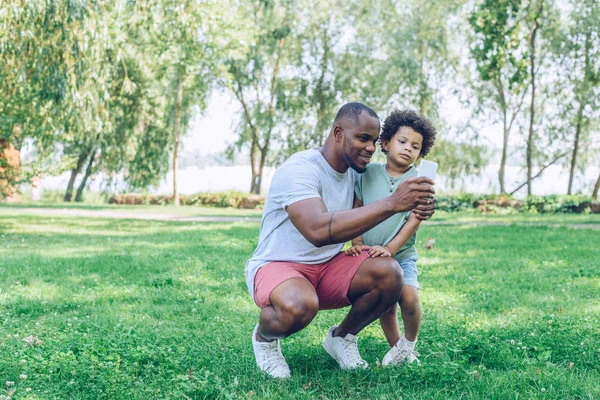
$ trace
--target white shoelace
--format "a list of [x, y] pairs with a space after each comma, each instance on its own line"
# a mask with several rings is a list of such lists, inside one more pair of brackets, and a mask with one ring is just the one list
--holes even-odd
[[269, 344], [269, 345], [265, 350], [265, 356], [270, 368], [270, 370], [274, 370], [280, 367], [285, 369], [289, 368], [282, 354], [279, 349], [279, 344], [277, 340], [276, 340]]
[[410, 349], [410, 348], [406, 346], [402, 346], [401, 348], [397, 348], [397, 353], [396, 351], [393, 357], [392, 357], [395, 362], [399, 362], [403, 360], [407, 360], [410, 362], [414, 361], [419, 355], [419, 353], [413, 349]]
[[342, 338], [342, 344], [347, 356], [349, 361], [355, 364], [363, 364], [364, 362], [359, 353], [356, 341], [348, 340]]

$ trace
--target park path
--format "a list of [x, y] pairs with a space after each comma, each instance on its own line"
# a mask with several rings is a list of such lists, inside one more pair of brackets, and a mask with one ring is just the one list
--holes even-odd
[[[171, 214], [130, 212], [126, 211], [102, 210], [67, 209], [68, 208], [18, 208], [19, 211], [28, 214], [46, 216], [68, 216], [90, 218], [104, 218], [127, 219], [151, 220], [164, 221], [189, 222], [249, 222], [260, 223], [261, 217], [219, 216], [183, 216]], [[479, 225], [492, 226], [508, 226], [512, 225], [527, 226], [535, 226], [564, 227], [576, 229], [589, 229], [600, 230], [600, 224], [577, 224], [573, 223], [563, 224], [546, 224], [533, 222], [515, 223], [487, 221], [464, 222], [450, 221], [434, 221], [426, 222], [430, 225], [466, 225], [475, 226]]]
[[211, 216], [185, 216], [170, 214], [129, 212], [125, 211], [101, 210], [93, 210], [57, 208], [17, 208], [21, 212], [32, 215], [51, 216], [65, 216], [91, 218], [137, 219], [142, 220], [176, 221], [181, 222], [261, 222], [261, 217]]

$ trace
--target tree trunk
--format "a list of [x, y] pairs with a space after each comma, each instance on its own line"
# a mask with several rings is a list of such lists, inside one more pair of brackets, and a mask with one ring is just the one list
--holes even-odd
[[75, 199], [76, 202], [82, 202], [83, 200], [83, 192], [87, 183], [87, 181], [91, 174], [94, 161], [95, 161], [96, 152], [92, 152], [91, 155], [89, 162], [86, 169], [85, 174], [79, 187], [76, 194]]
[[500, 193], [502, 194], [506, 193], [505, 180], [505, 170], [507, 159], [507, 150], [508, 144], [509, 130], [507, 126], [507, 112], [504, 108], [503, 125], [503, 147], [500, 168], [498, 173], [500, 186]]
[[177, 165], [178, 149], [180, 140], [181, 120], [181, 114], [183, 91], [183, 79], [181, 71], [179, 73], [176, 103], [175, 124], [175, 137], [173, 159], [173, 201], [175, 206], [180, 206], [180, 197], [177, 188]]
[[573, 184], [577, 158], [579, 148], [579, 144], [581, 129], [583, 113], [583, 105], [580, 101], [577, 115], [576, 132], [575, 136], [571, 162], [570, 169], [568, 188], [567, 194], [570, 195], [572, 194], [572, 188]]
[[72, 198], [73, 192], [74, 183], [77, 176], [80, 172], [83, 165], [89, 153], [90, 152], [84, 151], [79, 157], [75, 168], [71, 170], [71, 174], [66, 191], [64, 198], [64, 202], [70, 202]]
[[[583, 109], [586, 102], [583, 100], [590, 95], [584, 96], [580, 94], [578, 97], [579, 105], [577, 116], [575, 140], [574, 141], [573, 153], [571, 162], [569, 179], [568, 190], [568, 195], [572, 194], [572, 188], [576, 166], [577, 157], [580, 145], [579, 144], [583, 122]], [[591, 33], [587, 29], [585, 37], [585, 48], [584, 71], [586, 78], [592, 73], [594, 72], [590, 70], [590, 60], [591, 38]]]
[[318, 109], [317, 114], [317, 136], [318, 138], [317, 143], [319, 147], [322, 147], [324, 139], [325, 127], [325, 106], [326, 108], [324, 97], [324, 81], [327, 70], [327, 65], [329, 49], [329, 43], [326, 29], [323, 33], [323, 43], [324, 41], [323, 56], [320, 65], [321, 70], [318, 82], [316, 88]]
[[[250, 193], [256, 194], [260, 194], [261, 175], [260, 174], [261, 172], [259, 166], [260, 161], [258, 160], [260, 149], [257, 143], [253, 142], [251, 146], [251, 152], [250, 157], [252, 177], [251, 178], [251, 184]], [[258, 134], [255, 136], [258, 137]]]
[[527, 149], [526, 153], [527, 169], [527, 192], [528, 196], [532, 196], [532, 164], [533, 142], [534, 133], [533, 129], [535, 116], [535, 39], [538, 27], [537, 18], [536, 16], [533, 28], [530, 35], [530, 62], [531, 84], [531, 93], [530, 116], [529, 132], [527, 140]]
[[599, 175], [594, 188], [593, 190], [592, 197], [595, 200], [599, 199], [598, 198], [598, 194], [600, 187], [600, 175]]

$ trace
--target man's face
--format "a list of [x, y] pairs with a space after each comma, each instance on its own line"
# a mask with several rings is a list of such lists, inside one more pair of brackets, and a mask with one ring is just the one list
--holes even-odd
[[358, 124], [350, 120], [343, 121], [342, 143], [342, 157], [347, 166], [360, 173], [366, 172], [366, 167], [376, 149], [376, 143], [379, 136], [380, 127], [380, 123], [379, 119], [371, 116], [368, 113], [364, 112], [359, 115]]

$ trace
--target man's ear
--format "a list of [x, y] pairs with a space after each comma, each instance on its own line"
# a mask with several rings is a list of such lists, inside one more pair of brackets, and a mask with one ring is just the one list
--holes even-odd
[[339, 125], [335, 125], [333, 129], [334, 137], [336, 141], [337, 142], [341, 142], [343, 134], [343, 128]]

